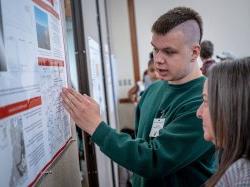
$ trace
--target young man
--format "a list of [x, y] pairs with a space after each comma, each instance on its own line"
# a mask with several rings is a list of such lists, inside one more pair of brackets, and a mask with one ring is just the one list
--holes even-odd
[[113, 160], [124, 167], [134, 172], [133, 181], [133, 186], [137, 187], [140, 186], [181, 186], [196, 187], [200, 186], [210, 177], [214, 170], [214, 161], [213, 157], [214, 149], [211, 143], [205, 142], [203, 138], [203, 132], [201, 122], [196, 116], [196, 111], [202, 101], [202, 89], [205, 78], [201, 74], [197, 61], [200, 52], [200, 48], [199, 44], [202, 36], [202, 22], [200, 17], [197, 12], [189, 8], [181, 7], [176, 7], [160, 17], [153, 25], [152, 30], [153, 34], [151, 43], [154, 49], [154, 61], [156, 70], [161, 81], [158, 81], [149, 87], [143, 95], [137, 107], [135, 128], [136, 130], [136, 138], [132, 139], [126, 134], [118, 133], [101, 120], [98, 104], [92, 99], [85, 95], [81, 95], [71, 89], [63, 89], [62, 95], [65, 107], [78, 125], [84, 130], [92, 136], [92, 140], [99, 146], [102, 151]]

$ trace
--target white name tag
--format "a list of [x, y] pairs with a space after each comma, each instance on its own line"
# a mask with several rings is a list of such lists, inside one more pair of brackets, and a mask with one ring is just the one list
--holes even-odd
[[153, 122], [153, 124], [150, 132], [149, 137], [155, 137], [159, 136], [159, 130], [163, 128], [165, 120], [165, 118], [155, 118]]

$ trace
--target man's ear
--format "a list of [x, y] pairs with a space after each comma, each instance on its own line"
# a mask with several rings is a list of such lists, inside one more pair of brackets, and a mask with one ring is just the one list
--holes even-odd
[[199, 44], [194, 44], [192, 47], [192, 52], [191, 61], [193, 62], [197, 60], [197, 59], [200, 55], [200, 49], [201, 49]]

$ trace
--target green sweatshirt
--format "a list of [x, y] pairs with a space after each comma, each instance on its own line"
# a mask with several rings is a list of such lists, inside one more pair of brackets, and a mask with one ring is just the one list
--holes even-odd
[[[201, 120], [196, 117], [196, 111], [202, 101], [202, 89], [205, 78], [201, 77], [181, 85], [171, 85], [164, 81], [158, 81], [149, 87], [141, 98], [136, 111], [136, 139], [133, 139], [128, 135], [124, 133], [118, 133], [102, 121], [92, 136], [92, 140], [102, 149], [100, 150], [120, 165], [134, 172], [133, 183], [133, 187], [148, 186], [152, 186], [159, 187], [163, 186], [178, 187], [197, 187], [202, 185], [211, 175], [215, 171], [214, 152], [214, 148], [212, 144], [207, 142], [203, 139], [203, 133]], [[165, 118], [164, 126], [159, 132], [159, 136], [155, 137], [149, 137], [154, 118]]]

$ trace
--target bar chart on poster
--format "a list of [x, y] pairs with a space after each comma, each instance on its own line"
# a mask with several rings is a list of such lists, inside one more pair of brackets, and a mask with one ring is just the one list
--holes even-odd
[[63, 86], [67, 86], [67, 74], [65, 60], [65, 52], [63, 34], [63, 28], [61, 12], [61, 3], [64, 1], [54, 0], [0, 0], [0, 183], [2, 187], [27, 186], [34, 186], [43, 173], [61, 153], [72, 138], [69, 117], [62, 105], [60, 97], [60, 93]]

